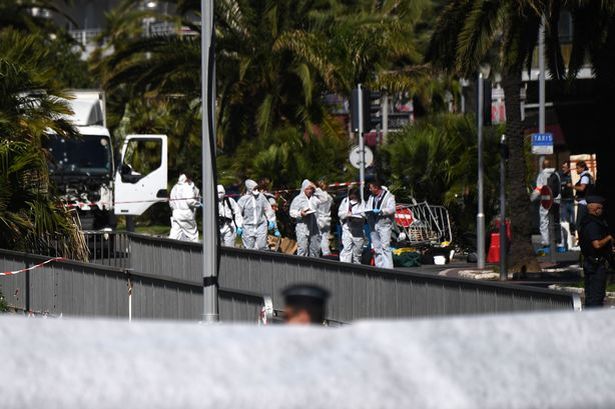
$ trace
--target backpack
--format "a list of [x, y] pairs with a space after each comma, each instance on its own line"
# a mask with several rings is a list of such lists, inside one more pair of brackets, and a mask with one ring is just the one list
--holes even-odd
[[560, 178], [557, 172], [552, 172], [548, 178], [547, 182], [547, 186], [551, 189], [552, 193], [554, 199], [559, 197], [561, 192], [561, 183]]

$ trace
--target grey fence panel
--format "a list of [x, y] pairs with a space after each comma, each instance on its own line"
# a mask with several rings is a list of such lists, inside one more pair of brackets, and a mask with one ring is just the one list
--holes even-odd
[[203, 289], [199, 283], [154, 276], [140, 273], [131, 273], [132, 295], [132, 318], [201, 320], [203, 308]]
[[218, 294], [220, 321], [235, 321], [258, 322], [264, 302], [264, 296], [256, 293], [219, 288]]
[[[53, 315], [88, 316], [99, 316], [123, 318], [128, 319], [130, 310], [133, 318], [197, 320], [201, 320], [203, 309], [203, 293], [202, 280], [189, 281], [138, 272], [127, 273], [122, 269], [114, 268], [91, 263], [83, 263], [65, 260], [52, 262], [29, 272], [24, 272], [16, 275], [0, 277], [0, 289], [10, 306], [18, 309]], [[237, 321], [256, 322], [264, 302], [264, 296], [251, 292], [223, 289], [219, 290], [220, 316], [226, 321]], [[47, 257], [4, 250], [0, 250], [0, 271], [14, 271], [47, 261]], [[129, 298], [129, 282], [133, 293]]]
[[[128, 317], [126, 281], [123, 270], [92, 264], [69, 261], [53, 261], [31, 271], [7, 277], [0, 277], [1, 290], [10, 306], [20, 309], [55, 315]], [[20, 269], [30, 267], [48, 260], [47, 257], [15, 252], [0, 250], [0, 265], [3, 271]]]
[[130, 266], [134, 271], [145, 272], [161, 276], [170, 277], [176, 279], [202, 282], [202, 246], [197, 243], [192, 243], [162, 238], [157, 238], [134, 234], [130, 234]]
[[[413, 273], [342, 263], [320, 259], [305, 258], [275, 253], [221, 247], [220, 253], [219, 286], [240, 291], [251, 291], [261, 294], [271, 294], [275, 308], [282, 308], [280, 292], [287, 285], [299, 282], [319, 283], [329, 289], [333, 295], [329, 307], [329, 318], [341, 321], [349, 321], [361, 318], [387, 318], [408, 317], [564, 309], [573, 309], [574, 296], [544, 289], [493, 282], [478, 282], [419, 273]], [[202, 276], [201, 244], [183, 242], [137, 235], [131, 235], [132, 262], [135, 269], [150, 268], [158, 274], [190, 275], [197, 280]]]
[[[29, 303], [28, 297], [30, 293], [26, 290], [30, 272], [20, 273], [21, 274], [0, 277], [0, 292], [10, 306], [24, 310]], [[31, 261], [27, 259], [25, 265], [22, 259], [10, 254], [0, 257], [0, 272], [14, 271], [31, 266]]]

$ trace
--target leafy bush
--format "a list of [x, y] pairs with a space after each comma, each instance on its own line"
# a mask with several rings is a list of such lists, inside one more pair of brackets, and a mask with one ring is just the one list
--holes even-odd
[[[384, 175], [388, 175], [389, 187], [395, 192], [399, 202], [409, 201], [412, 197], [418, 201], [425, 200], [432, 204], [445, 204], [449, 209], [457, 228], [466, 231], [472, 231], [475, 222], [477, 201], [477, 134], [473, 117], [448, 114], [443, 114], [422, 119], [409, 126], [399, 133], [390, 135], [388, 142], [379, 153]], [[490, 220], [497, 210], [499, 182], [499, 155], [498, 144], [502, 128], [498, 127], [485, 128], [483, 148], [484, 170], [484, 191], [486, 220]]]

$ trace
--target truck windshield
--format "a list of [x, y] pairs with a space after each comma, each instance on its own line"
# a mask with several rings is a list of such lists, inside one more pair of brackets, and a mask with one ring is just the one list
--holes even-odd
[[78, 138], [72, 139], [68, 139], [62, 138], [56, 135], [51, 135], [45, 144], [52, 157], [49, 170], [53, 173], [68, 173], [109, 174], [111, 170], [111, 162], [112, 160], [110, 142], [109, 138], [105, 136], [95, 135], [82, 135]]

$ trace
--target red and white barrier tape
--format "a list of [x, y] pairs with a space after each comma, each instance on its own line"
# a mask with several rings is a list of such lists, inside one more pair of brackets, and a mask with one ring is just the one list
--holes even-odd
[[121, 204], [144, 203], [154, 203], [161, 202], [180, 201], [191, 200], [195, 199], [196, 200], [200, 200], [200, 197], [194, 197], [190, 198], [185, 198], [175, 199], [163, 198], [147, 200], [124, 201], [118, 202], [103, 202], [77, 203], [67, 203], [64, 205], [68, 208], [81, 208], [87, 206], [91, 207], [93, 206], [97, 206], [101, 205], [106, 206], [114, 204]]
[[[198, 197], [194, 197], [190, 198], [183, 198], [175, 199], [163, 198], [147, 200], [124, 201], [111, 203], [112, 202], [107, 202], [73, 203], [66, 203], [65, 207], [70, 209], [73, 208], [78, 208], [98, 206], [107, 206], [120, 204], [149, 203], [165, 202], [201, 199]], [[328, 185], [329, 188], [344, 187], [358, 185], [360, 182], [337, 182]], [[274, 194], [289, 193], [298, 191], [301, 189], [285, 189], [283, 190], [276, 190], [268, 193]], [[227, 197], [240, 197], [242, 194], [228, 194]]]
[[13, 275], [24, 272], [32, 270], [40, 267], [51, 262], [56, 261], [64, 260], [65, 259], [61, 257], [57, 257], [48, 260], [42, 263], [35, 265], [31, 267], [19, 270], [13, 271], [4, 272], [0, 273], [0, 276], [6, 276]]

